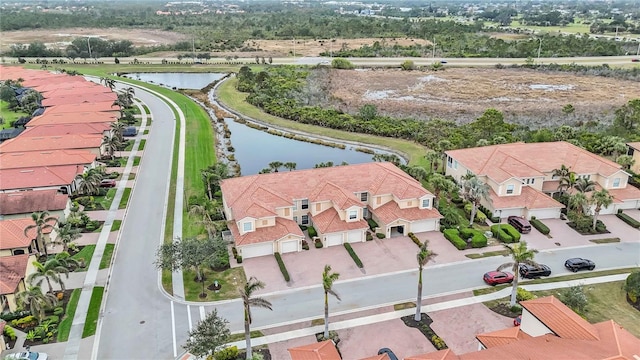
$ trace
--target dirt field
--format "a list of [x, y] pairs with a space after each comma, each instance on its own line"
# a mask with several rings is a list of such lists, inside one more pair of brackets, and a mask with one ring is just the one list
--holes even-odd
[[[332, 70], [329, 77], [328, 89], [337, 106], [343, 110], [354, 113], [364, 104], [376, 104], [380, 113], [400, 117], [404, 116], [423, 119], [440, 118], [455, 120], [461, 123], [469, 122], [477, 118], [488, 108], [496, 108], [504, 113], [506, 121], [537, 127], [553, 124], [587, 121], [610, 122], [614, 117], [613, 111], [631, 99], [639, 97], [640, 83], [595, 76], [584, 76], [562, 73], [545, 73], [526, 70], [508, 69], [448, 68], [444, 71], [409, 72], [397, 70], [366, 70], [362, 71]], [[573, 104], [575, 112], [569, 115], [561, 111], [566, 104]]]
[[[325, 51], [329, 52], [333, 51], [337, 51], [344, 47], [348, 49], [356, 49], [366, 45], [372, 46], [377, 41], [388, 46], [398, 45], [407, 46], [418, 44], [423, 45], [431, 44], [429, 42], [421, 39], [403, 38], [388, 39], [372, 38], [363, 38], [361, 39], [320, 39], [316, 40], [310, 39], [303, 39], [295, 40], [295, 50], [296, 56], [316, 56]], [[270, 56], [286, 56], [290, 53], [293, 54], [294, 48], [294, 39], [288, 40], [249, 40], [244, 43], [246, 47], [262, 51], [270, 54]]]

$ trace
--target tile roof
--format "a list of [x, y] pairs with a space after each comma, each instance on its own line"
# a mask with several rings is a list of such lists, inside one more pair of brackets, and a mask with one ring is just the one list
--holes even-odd
[[66, 194], [59, 193], [54, 189], [52, 190], [22, 191], [18, 192], [0, 193], [0, 215], [28, 214], [41, 211], [53, 211], [62, 210], [66, 208], [70, 197]]
[[342, 360], [332, 340], [327, 340], [325, 341], [288, 349], [292, 360]]
[[338, 212], [332, 207], [314, 216], [311, 216], [312, 223], [319, 233], [325, 235], [329, 233], [352, 230], [362, 229], [366, 229], [369, 227], [367, 221], [360, 219], [359, 221], [349, 222], [340, 219]]
[[608, 176], [620, 170], [621, 166], [611, 161], [591, 153], [567, 142], [532, 143], [521, 143], [503, 144], [474, 148], [445, 151], [448, 155], [456, 160], [475, 174], [480, 176], [485, 175], [497, 182], [501, 183], [513, 177], [528, 177], [541, 176], [565, 165], [578, 174], [587, 174], [596, 173], [601, 175]]
[[520, 302], [520, 305], [528, 311], [555, 334], [560, 337], [566, 339], [599, 340], [598, 332], [594, 326], [585, 320], [553, 296], [546, 296], [548, 297], [539, 298]]
[[69, 104], [86, 103], [115, 101], [117, 98], [117, 94], [113, 93], [95, 93], [91, 94], [83, 94], [83, 96], [74, 95], [70, 95], [58, 96], [50, 98], [46, 98], [42, 100], [42, 105], [46, 107], [58, 105]]
[[54, 113], [50, 114], [46, 112], [42, 115], [34, 117], [26, 126], [31, 127], [49, 124], [66, 124], [89, 123], [114, 122], [118, 119], [119, 114], [112, 112], [89, 111], [73, 113]]
[[51, 150], [49, 151], [15, 152], [9, 153], [0, 153], [0, 170], [9, 169], [48, 166], [75, 165], [89, 165], [96, 160], [96, 155], [90, 151], [82, 150]]
[[20, 255], [6, 256], [0, 257], [0, 295], [13, 294], [16, 290], [20, 281], [26, 277], [26, 271], [30, 254], [22, 254]]
[[498, 196], [491, 187], [489, 193], [494, 209], [508, 209], [517, 208], [538, 209], [560, 208], [564, 208], [565, 206], [551, 197], [529, 186], [523, 186], [520, 195]]
[[512, 342], [531, 338], [531, 336], [521, 331], [520, 326], [512, 327], [488, 333], [480, 334], [477, 335], [476, 338], [479, 342], [487, 348], [491, 348], [497, 346], [508, 344]]
[[117, 117], [119, 114], [118, 106], [113, 104], [110, 100], [105, 102], [87, 103], [65, 104], [52, 106], [45, 109], [45, 114], [71, 113], [94, 112], [109, 112], [113, 115]]
[[[50, 83], [38, 85], [36, 89], [42, 94], [46, 94], [54, 90], [62, 89], [85, 88], [89, 88], [101, 85], [99, 85], [90, 81], [86, 81], [79, 80], [81, 81], [66, 81], [59, 83], [54, 83], [48, 82]], [[70, 77], [66, 80], [72, 80], [70, 79], [76, 77]], [[45, 96], [45, 98], [49, 96]]]
[[361, 201], [357, 198], [353, 192], [349, 192], [330, 181], [328, 181], [312, 190], [308, 197], [311, 202], [331, 200], [334, 206], [338, 206], [338, 209], [344, 210], [350, 207], [355, 206], [362, 207], [363, 205]]
[[304, 235], [297, 223], [292, 220], [276, 217], [275, 220], [275, 226], [271, 226], [258, 228], [255, 231], [246, 233], [242, 236], [239, 232], [237, 225], [235, 221], [229, 221], [228, 226], [233, 236], [236, 246], [254, 244], [262, 242], [269, 242], [280, 239], [290, 234], [304, 238]]
[[640, 150], [640, 142], [631, 142], [626, 144], [628, 145], [628, 146], [633, 148], [637, 150]]
[[381, 221], [387, 224], [396, 220], [401, 219], [408, 221], [412, 221], [424, 219], [437, 219], [442, 218], [441, 214], [435, 209], [421, 209], [417, 207], [407, 208], [401, 209], [395, 201], [390, 201], [372, 211]]
[[380, 355], [376, 355], [369, 357], [361, 359], [359, 360], [390, 360], [390, 358], [387, 354], [384, 354]]
[[[620, 203], [624, 201], [635, 200], [640, 200], [640, 189], [630, 185], [628, 185], [624, 188], [616, 189], [608, 189], [609, 194], [613, 196], [615, 203]], [[600, 186], [596, 186], [597, 189]]]
[[68, 124], [54, 124], [40, 125], [28, 128], [27, 131], [23, 132], [20, 136], [24, 137], [45, 136], [53, 136], [79, 134], [96, 134], [103, 135], [104, 132], [109, 130], [110, 128], [111, 121], [107, 122], [86, 123]]
[[74, 165], [66, 165], [68, 166], [42, 167], [23, 169], [8, 169], [2, 171], [2, 179], [0, 182], [0, 190], [29, 189], [42, 187], [63, 186], [67, 186], [71, 184], [77, 175], [83, 173], [83, 167]]
[[[320, 201], [322, 195], [333, 196], [336, 200], [343, 201], [345, 197], [351, 201], [355, 199], [347, 195], [359, 192], [367, 192], [372, 196], [377, 195], [392, 194], [400, 199], [419, 198], [430, 193], [421, 186], [421, 184], [391, 163], [370, 163], [314, 169], [262, 174], [226, 179], [221, 182], [221, 186], [226, 205], [231, 208], [234, 219], [241, 219], [248, 215], [247, 211], [254, 202], [256, 195], [256, 190], [262, 189], [265, 196], [267, 192], [271, 195], [261, 199], [266, 207], [273, 208], [288, 206], [293, 206], [294, 199], [305, 199], [312, 195]], [[365, 206], [361, 202], [359, 206]], [[338, 191], [336, 187], [343, 190]]]
[[5, 141], [0, 146], [0, 153], [39, 151], [73, 149], [89, 149], [93, 148], [97, 149], [101, 147], [103, 135], [95, 134], [75, 134], [71, 135], [60, 135], [52, 136], [30, 137], [19, 137]]
[[[5, 220], [0, 220], [0, 249], [10, 249], [26, 247], [30, 246], [31, 242], [36, 236], [36, 229], [31, 229], [28, 236], [24, 235], [24, 231], [29, 225], [34, 225], [34, 221], [30, 218], [25, 218]], [[51, 233], [51, 229], [49, 228], [42, 231], [46, 234]]]
[[404, 360], [457, 360], [459, 359], [457, 355], [455, 355], [451, 349], [442, 350], [430, 353], [405, 357]]
[[42, 95], [46, 98], [53, 98], [67, 96], [80, 96], [105, 93], [111, 94], [112, 92], [110, 88], [96, 84], [88, 87], [82, 87], [60, 88], [56, 89], [46, 92], [47, 93]]

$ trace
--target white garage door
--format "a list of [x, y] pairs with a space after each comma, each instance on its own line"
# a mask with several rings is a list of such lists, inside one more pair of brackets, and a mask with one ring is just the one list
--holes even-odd
[[281, 244], [281, 253], [297, 252], [298, 250], [298, 240], [288, 240], [286, 241], [282, 241]]
[[436, 220], [423, 220], [419, 221], [415, 221], [411, 223], [411, 231], [415, 233], [425, 232], [430, 231], [435, 231], [436, 229]]
[[347, 241], [350, 243], [358, 242], [362, 242], [363, 240], [363, 231], [361, 230], [355, 230], [347, 233]]
[[528, 217], [530, 220], [533, 215], [534, 217], [535, 215], [536, 219], [556, 219], [560, 217], [560, 210], [559, 208], [557, 209], [537, 209], [529, 210], [528, 213]]
[[261, 256], [269, 255], [273, 255], [273, 242], [267, 242], [263, 243], [243, 246], [241, 248], [241, 253], [244, 259]]
[[336, 234], [332, 234], [326, 235], [325, 239], [326, 244], [324, 244], [328, 247], [331, 246], [341, 245], [343, 236], [341, 232]]

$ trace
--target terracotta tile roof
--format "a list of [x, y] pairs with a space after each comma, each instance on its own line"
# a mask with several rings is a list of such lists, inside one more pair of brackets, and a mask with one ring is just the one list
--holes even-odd
[[[29, 236], [25, 236], [24, 231], [27, 227], [34, 224], [33, 220], [29, 217], [27, 218], [4, 220], [0, 220], [0, 249], [11, 249], [31, 246], [31, 242], [36, 236], [36, 229], [30, 229]], [[43, 231], [46, 234], [51, 233], [51, 229], [49, 227]]]
[[2, 171], [2, 179], [0, 183], [0, 190], [32, 189], [33, 188], [59, 186], [67, 186], [71, 184], [77, 175], [83, 173], [83, 166], [67, 165], [68, 166], [42, 167], [23, 169], [10, 169]]
[[453, 158], [476, 175], [485, 175], [497, 182], [501, 183], [513, 177], [528, 177], [541, 176], [565, 165], [578, 174], [586, 174], [595, 173], [608, 176], [620, 170], [621, 166], [611, 161], [591, 153], [567, 142], [550, 142], [546, 143], [521, 143], [503, 144], [483, 147], [445, 151], [446, 154]]
[[441, 214], [435, 209], [421, 209], [416, 207], [401, 209], [395, 201], [391, 201], [373, 210], [371, 210], [381, 221], [387, 224], [396, 220], [401, 219], [408, 221], [412, 221], [424, 219], [437, 219], [442, 218]]
[[618, 189], [608, 189], [608, 191], [614, 198], [614, 202], [619, 203], [630, 200], [640, 200], [640, 189], [630, 185], [628, 185], [624, 188]]
[[80, 76], [80, 80], [68, 81], [77, 77], [68, 77], [64, 82], [56, 83], [50, 83], [38, 85], [36, 89], [46, 97], [46, 94], [54, 90], [61, 89], [86, 88], [97, 86], [102, 86], [97, 84], [90, 81], [87, 81]]
[[629, 145], [627, 146], [634, 148], [632, 149], [640, 150], [640, 142], [631, 142], [626, 144]]
[[327, 340], [325, 341], [288, 349], [292, 360], [342, 360], [332, 340]]
[[327, 181], [314, 189], [308, 197], [311, 202], [331, 200], [334, 205], [343, 210], [353, 206], [363, 207], [363, 203], [357, 198], [353, 192], [349, 192], [330, 181]]
[[494, 209], [509, 209], [516, 208], [539, 209], [560, 208], [564, 208], [565, 206], [551, 197], [531, 187], [523, 186], [520, 195], [498, 196], [491, 188], [489, 193]]
[[20, 255], [6, 256], [0, 257], [0, 295], [13, 294], [16, 290], [20, 281], [26, 277], [26, 271], [29, 259], [29, 254], [22, 254]]
[[609, 359], [636, 359], [640, 354], [640, 339], [639, 339], [614, 321], [613, 320], [609, 320], [594, 324], [594, 326], [597, 330], [600, 337], [600, 342], [607, 347], [607, 349], [612, 351], [613, 355]]
[[269, 242], [280, 239], [290, 234], [304, 238], [304, 235], [297, 223], [292, 220], [276, 217], [275, 222], [275, 226], [273, 226], [258, 228], [255, 231], [246, 233], [244, 235], [240, 235], [237, 225], [235, 221], [229, 221], [228, 226], [233, 236], [236, 246], [246, 245], [264, 242]]
[[483, 345], [487, 348], [491, 348], [497, 346], [501, 346], [512, 342], [531, 338], [531, 336], [521, 331], [519, 326], [496, 331], [477, 335], [476, 338]]
[[38, 167], [45, 166], [78, 165], [89, 165], [96, 160], [96, 155], [89, 151], [81, 150], [53, 150], [49, 151], [18, 152], [8, 153], [0, 153], [0, 170], [18, 168]]
[[118, 118], [119, 114], [118, 107], [108, 100], [107, 102], [88, 103], [70, 104], [57, 105], [45, 108], [45, 114], [71, 113], [94, 112], [109, 112]]
[[594, 326], [585, 320], [553, 296], [548, 296], [542, 298], [534, 299], [520, 302], [520, 305], [528, 311], [554, 333], [558, 336], [565, 339], [599, 340], [598, 332]]
[[70, 197], [66, 194], [57, 193], [57, 190], [39, 190], [37, 191], [24, 191], [18, 192], [0, 193], [0, 215], [28, 214], [41, 211], [53, 211], [62, 210], [66, 208]]
[[333, 208], [330, 208], [316, 215], [310, 217], [314, 226], [320, 234], [325, 234], [342, 231], [362, 229], [368, 229], [368, 222], [362, 219], [355, 222], [348, 222], [341, 220], [337, 211]]
[[446, 349], [426, 354], [412, 356], [404, 358], [404, 360], [457, 360], [460, 358], [456, 355], [450, 349]]
[[103, 112], [95, 111], [71, 113], [57, 113], [49, 114], [45, 111], [43, 115], [34, 117], [27, 125], [27, 127], [31, 127], [50, 124], [66, 124], [89, 123], [115, 122], [118, 118], [118, 112]]
[[19, 137], [5, 141], [0, 146], [0, 153], [24, 152], [35, 151], [60, 150], [69, 149], [99, 149], [102, 143], [102, 135], [92, 134], [74, 134], [72, 135], [64, 135], [33, 137]]
[[94, 93], [92, 94], [83, 94], [82, 96], [76, 95], [68, 95], [62, 96], [58, 95], [50, 98], [46, 98], [42, 100], [42, 105], [46, 107], [58, 105], [69, 104], [86, 103], [115, 101], [117, 98], [117, 94], [113, 93]]
[[45, 94], [42, 95], [46, 98], [53, 98], [67, 96], [80, 96], [88, 95], [106, 93], [111, 94], [112, 92], [110, 88], [96, 84], [89, 87], [83, 87], [61, 88], [49, 91]]
[[107, 122], [86, 123], [68, 124], [58, 124], [40, 125], [28, 128], [20, 134], [21, 137], [56, 136], [62, 135], [83, 134], [96, 134], [103, 135], [106, 130], [107, 132], [110, 128], [111, 121]]
[[[261, 189], [266, 197], [261, 199], [266, 207], [273, 208], [288, 206], [293, 206], [294, 199], [307, 199], [310, 195], [317, 194], [316, 199], [320, 200], [322, 193], [318, 188], [341, 188], [344, 194], [350, 194], [360, 192], [369, 192], [370, 196], [392, 194], [400, 199], [418, 198], [431, 193], [421, 187], [421, 184], [391, 163], [370, 163], [353, 165], [255, 175], [226, 179], [221, 182], [222, 193], [226, 204], [232, 209], [233, 217], [237, 220], [247, 216], [246, 212], [256, 197], [256, 190]], [[336, 190], [331, 190], [331, 194], [339, 200], [343, 199]], [[267, 196], [266, 191], [272, 195]], [[330, 182], [331, 186], [326, 185]]]
[[361, 359], [359, 360], [390, 360], [389, 356], [387, 354], [384, 354], [380, 355], [376, 355], [369, 357]]

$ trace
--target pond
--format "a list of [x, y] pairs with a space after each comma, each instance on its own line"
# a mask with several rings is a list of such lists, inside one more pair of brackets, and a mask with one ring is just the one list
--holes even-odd
[[199, 89], [203, 88], [209, 84], [224, 77], [227, 74], [221, 73], [127, 73], [126, 77], [171, 88], [184, 89]]

